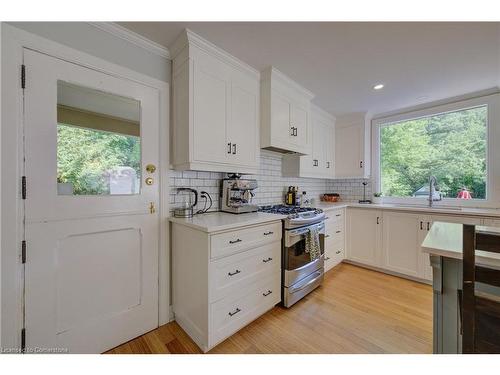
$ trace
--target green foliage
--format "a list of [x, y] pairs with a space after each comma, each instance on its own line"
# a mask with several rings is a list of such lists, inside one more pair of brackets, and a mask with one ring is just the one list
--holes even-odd
[[471, 193], [473, 198], [484, 199], [486, 195], [486, 183], [487, 107], [479, 107], [466, 110], [406, 121], [382, 127], [380, 131], [381, 145], [381, 186], [384, 196], [411, 196], [419, 189], [428, 183], [429, 176], [433, 175], [437, 177], [440, 190], [446, 197], [455, 198], [462, 187], [466, 187]]
[[126, 166], [134, 168], [138, 176], [140, 176], [140, 138], [138, 137], [80, 128], [66, 125], [58, 124], [58, 142], [57, 147], [58, 167], [57, 176], [58, 182], [73, 184], [74, 195], [83, 195], [108, 194], [109, 188], [105, 175], [106, 171], [115, 167]]

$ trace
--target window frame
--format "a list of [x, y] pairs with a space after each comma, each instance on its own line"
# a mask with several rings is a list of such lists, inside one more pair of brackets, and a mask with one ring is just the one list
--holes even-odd
[[[372, 120], [372, 174], [373, 192], [381, 191], [380, 144], [380, 132], [381, 128], [400, 122], [410, 120], [485, 106], [487, 107], [487, 125], [486, 179], [486, 199], [476, 199], [466, 200], [455, 198], [445, 198], [441, 201], [433, 202], [433, 206], [440, 207], [500, 207], [500, 146], [495, 150], [494, 145], [500, 145], [500, 95], [499, 93], [479, 97], [426, 107], [421, 109], [385, 116], [377, 117]], [[383, 202], [391, 204], [428, 205], [428, 198], [406, 197], [383, 197]]]

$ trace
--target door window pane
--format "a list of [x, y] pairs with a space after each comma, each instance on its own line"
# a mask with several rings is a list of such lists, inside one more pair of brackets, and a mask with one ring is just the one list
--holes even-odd
[[381, 189], [384, 196], [401, 197], [429, 197], [429, 177], [433, 175], [437, 178], [438, 192], [445, 198], [472, 199], [486, 199], [487, 173], [486, 163], [487, 157], [487, 105], [463, 110], [403, 121], [382, 126], [380, 130], [380, 157]]
[[57, 128], [57, 186], [59, 195], [96, 195], [139, 194], [141, 185], [141, 151], [140, 128], [140, 102], [135, 100], [64, 82], [58, 81]]

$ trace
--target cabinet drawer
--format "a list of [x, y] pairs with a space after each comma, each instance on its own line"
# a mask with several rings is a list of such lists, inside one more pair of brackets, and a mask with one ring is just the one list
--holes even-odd
[[340, 209], [336, 210], [326, 211], [326, 216], [328, 217], [327, 221], [335, 222], [339, 221], [344, 222], [344, 213], [345, 213], [344, 209]]
[[250, 248], [281, 240], [282, 231], [281, 222], [273, 224], [269, 224], [252, 227], [214, 235], [211, 236], [211, 258], [217, 258], [226, 256], [240, 252]]
[[209, 347], [212, 347], [237, 331], [279, 303], [281, 299], [281, 279], [279, 275], [265, 279], [252, 285], [252, 287], [238, 293], [230, 296], [210, 305], [210, 340]]
[[267, 244], [258, 248], [249, 250], [210, 262], [210, 291], [209, 300], [212, 302], [224, 297], [231, 293], [236, 292], [249, 285], [268, 276], [279, 276], [281, 268], [281, 242], [277, 241]]
[[329, 223], [327, 223], [325, 229], [325, 237], [326, 239], [335, 240], [339, 240], [344, 238], [344, 224], [342, 223], [334, 223], [333, 225]]

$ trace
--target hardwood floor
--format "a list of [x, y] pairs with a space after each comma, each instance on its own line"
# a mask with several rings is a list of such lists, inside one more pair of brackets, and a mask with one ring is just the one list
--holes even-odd
[[[291, 308], [276, 307], [214, 348], [208, 353], [407, 353], [432, 353], [432, 290], [430, 286], [346, 264], [341, 264], [326, 274], [324, 284]], [[172, 322], [111, 350], [107, 353], [202, 353], [195, 344], [176, 322]]]

